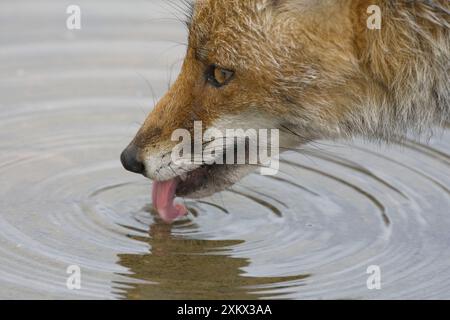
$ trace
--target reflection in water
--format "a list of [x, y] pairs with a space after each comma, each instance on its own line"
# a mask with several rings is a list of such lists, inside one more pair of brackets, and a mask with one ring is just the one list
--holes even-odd
[[249, 265], [249, 259], [229, 257], [226, 253], [226, 248], [232, 246], [243, 243], [243, 241], [233, 240], [205, 240], [189, 239], [172, 235], [172, 226], [159, 221], [150, 227], [149, 237], [134, 237], [139, 240], [147, 242], [151, 248], [151, 253], [145, 254], [120, 254], [118, 263], [130, 270], [133, 278], [150, 282], [134, 284], [129, 287], [124, 298], [131, 299], [256, 299], [259, 294], [249, 287], [260, 285], [277, 284], [277, 287], [282, 287], [284, 282], [295, 280], [301, 280], [309, 276], [305, 275], [286, 277], [246, 277], [241, 269]]

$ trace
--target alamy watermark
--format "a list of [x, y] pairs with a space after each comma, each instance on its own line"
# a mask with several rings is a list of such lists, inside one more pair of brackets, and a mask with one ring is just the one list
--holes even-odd
[[171, 137], [172, 141], [182, 141], [173, 148], [171, 155], [172, 162], [178, 166], [212, 164], [243, 165], [254, 165], [259, 167], [262, 175], [276, 175], [279, 170], [279, 129], [230, 129], [220, 130], [213, 127], [208, 129], [203, 132], [203, 126], [201, 121], [194, 122], [193, 139], [190, 131], [185, 129], [178, 129], [174, 131]]
[[80, 290], [81, 288], [81, 268], [77, 265], [70, 265], [69, 267], [68, 265], [66, 272], [69, 276], [66, 281], [66, 285], [67, 289], [72, 290]]
[[66, 10], [66, 12], [69, 16], [66, 20], [66, 25], [67, 29], [72, 30], [80, 30], [81, 28], [81, 10], [80, 6], [76, 5], [69, 5]]
[[380, 266], [376, 265], [372, 265], [367, 268], [366, 273], [370, 275], [367, 280], [366, 284], [368, 289], [371, 290], [380, 290], [381, 288], [381, 270]]
[[382, 13], [381, 8], [377, 5], [372, 5], [368, 7], [367, 12], [370, 15], [367, 20], [367, 28], [370, 30], [380, 30], [382, 26]]

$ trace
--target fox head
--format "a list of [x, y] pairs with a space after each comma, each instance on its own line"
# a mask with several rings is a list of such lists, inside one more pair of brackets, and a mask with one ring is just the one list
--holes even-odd
[[154, 108], [129, 146], [122, 155], [122, 161], [127, 169], [137, 172], [157, 181], [165, 181], [182, 176], [184, 180], [178, 184], [176, 194], [181, 196], [200, 197], [219, 191], [234, 183], [255, 168], [249, 165], [204, 165], [182, 166], [173, 163], [170, 154], [177, 142], [171, 139], [172, 133], [179, 128], [193, 131], [195, 121], [201, 121], [205, 130], [212, 127], [223, 129], [232, 128], [279, 129], [281, 151], [318, 139], [331, 139], [350, 136], [377, 126], [373, 106], [388, 99], [384, 92], [386, 86], [382, 77], [370, 76], [361, 61], [363, 48], [366, 44], [365, 38], [368, 1], [330, 0], [199, 0], [192, 4], [188, 25], [189, 31], [188, 47], [181, 71], [177, 79], [166, 94]]

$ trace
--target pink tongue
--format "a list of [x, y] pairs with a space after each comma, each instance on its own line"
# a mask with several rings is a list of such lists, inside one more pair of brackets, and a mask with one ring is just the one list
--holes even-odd
[[187, 209], [183, 205], [179, 204], [174, 204], [175, 193], [178, 182], [177, 178], [171, 180], [162, 182], [156, 181], [153, 182], [153, 190], [152, 195], [154, 208], [157, 210], [160, 216], [165, 222], [170, 223], [178, 218], [183, 216], [187, 214]]

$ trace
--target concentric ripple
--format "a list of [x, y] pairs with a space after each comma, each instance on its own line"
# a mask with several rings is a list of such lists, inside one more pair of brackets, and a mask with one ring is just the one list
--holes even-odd
[[[450, 298], [450, 231], [450, 130], [439, 134], [426, 143], [409, 140], [385, 148], [358, 141], [345, 144], [319, 142], [302, 151], [290, 151], [283, 156], [280, 174], [272, 177], [253, 174], [229, 190], [209, 198], [196, 201], [181, 199], [189, 209], [189, 215], [172, 225], [165, 225], [153, 211], [151, 201], [151, 181], [125, 172], [121, 167], [118, 155], [130, 140], [152, 105], [153, 94], [162, 95], [167, 86], [170, 66], [183, 55], [184, 47], [174, 47], [172, 41], [185, 41], [182, 26], [165, 18], [170, 16], [159, 1], [133, 1], [135, 5], [127, 5], [122, 1], [109, 1], [106, 9], [101, 1], [78, 1], [88, 20], [78, 32], [65, 30], [65, 7], [57, 0], [42, 1], [3, 1], [0, 5], [0, 19], [11, 27], [0, 30], [0, 86], [2, 94], [0, 102], [0, 298], [108, 298], [112, 299], [177, 298], [264, 299], [268, 298], [309, 299]], [[368, 290], [366, 269], [372, 265], [381, 267], [382, 290]], [[67, 267], [77, 265], [81, 270], [81, 290], [67, 289]]]

